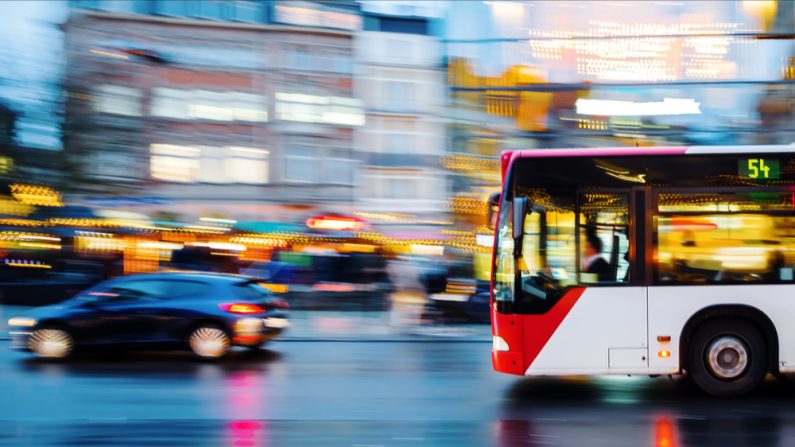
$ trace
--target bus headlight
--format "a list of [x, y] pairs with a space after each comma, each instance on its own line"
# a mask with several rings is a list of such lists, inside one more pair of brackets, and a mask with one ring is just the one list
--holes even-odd
[[501, 337], [497, 336], [493, 336], [493, 350], [496, 351], [509, 351], [510, 349], [508, 343]]
[[31, 327], [35, 326], [37, 322], [35, 319], [24, 317], [15, 317], [8, 320], [8, 327]]

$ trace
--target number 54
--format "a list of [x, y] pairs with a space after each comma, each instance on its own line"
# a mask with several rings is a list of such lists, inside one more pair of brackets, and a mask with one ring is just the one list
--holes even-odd
[[749, 159], [748, 162], [749, 178], [759, 178], [761, 172], [763, 178], [768, 178], [770, 168], [765, 163], [764, 159]]

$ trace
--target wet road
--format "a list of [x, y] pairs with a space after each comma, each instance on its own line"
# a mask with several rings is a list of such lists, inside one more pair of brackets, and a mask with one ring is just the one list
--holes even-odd
[[172, 446], [448, 446], [489, 445], [504, 446], [593, 445], [618, 446], [795, 446], [795, 384], [769, 380], [754, 397], [736, 400], [717, 400], [704, 397], [682, 380], [617, 377], [567, 380], [523, 379], [491, 373], [488, 342], [278, 342], [262, 353], [241, 352], [220, 364], [203, 364], [175, 354], [123, 354], [110, 359], [84, 358], [65, 364], [43, 363], [7, 349], [7, 342], [0, 340], [0, 445], [53, 446], [133, 445]]

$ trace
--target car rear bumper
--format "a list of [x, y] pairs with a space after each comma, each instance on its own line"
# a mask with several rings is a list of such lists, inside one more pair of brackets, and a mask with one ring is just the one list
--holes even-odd
[[256, 346], [267, 342], [275, 338], [289, 327], [289, 322], [286, 318], [279, 316], [279, 317], [251, 318], [242, 318], [236, 321], [233, 328], [233, 335], [232, 344], [238, 346]]

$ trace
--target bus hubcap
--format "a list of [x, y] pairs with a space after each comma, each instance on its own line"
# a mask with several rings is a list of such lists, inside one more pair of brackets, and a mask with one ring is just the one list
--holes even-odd
[[733, 379], [739, 376], [745, 371], [748, 364], [748, 353], [747, 348], [744, 342], [738, 338], [733, 336], [723, 336], [714, 340], [709, 346], [707, 352], [708, 360], [708, 364], [713, 374], [717, 377], [723, 379]]

